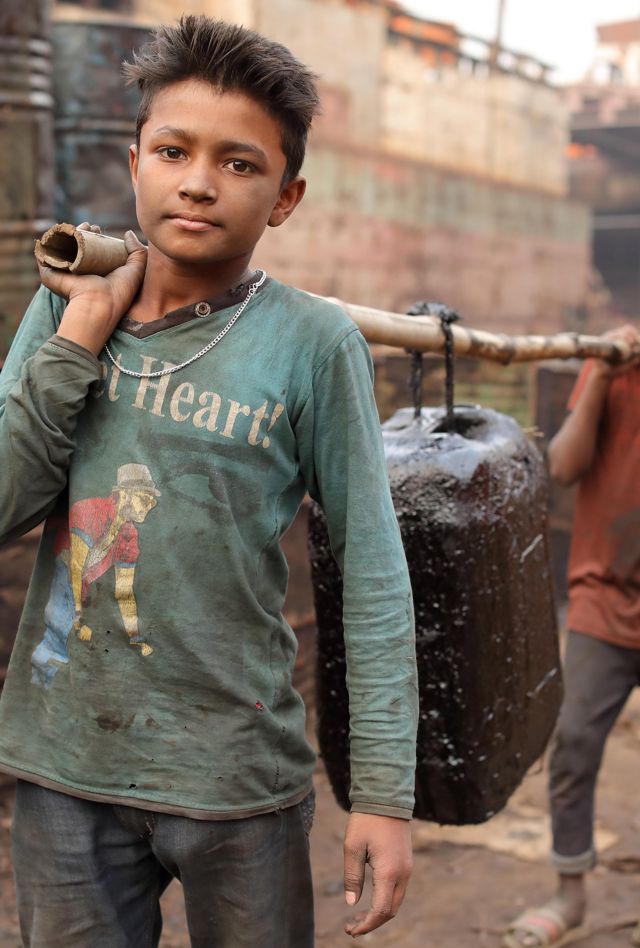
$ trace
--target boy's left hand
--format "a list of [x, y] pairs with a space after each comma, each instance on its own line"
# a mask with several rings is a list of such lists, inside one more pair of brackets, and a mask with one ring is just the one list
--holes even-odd
[[412, 868], [412, 854], [410, 822], [402, 819], [354, 812], [349, 816], [344, 845], [344, 873], [345, 897], [348, 905], [355, 905], [361, 897], [364, 881], [366, 862], [371, 866], [373, 890], [371, 904], [367, 912], [356, 917], [354, 921], [345, 925], [345, 932], [355, 938], [378, 928], [395, 916], [404, 898]]

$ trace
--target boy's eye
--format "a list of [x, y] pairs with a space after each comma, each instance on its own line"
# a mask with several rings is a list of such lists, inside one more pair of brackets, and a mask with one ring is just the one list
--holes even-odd
[[159, 149], [159, 153], [165, 157], [174, 160], [180, 158], [183, 154], [182, 150], [176, 147], [171, 146], [167, 146]]
[[253, 165], [246, 161], [241, 159], [233, 159], [227, 165], [235, 172], [241, 174], [246, 174], [253, 170]]

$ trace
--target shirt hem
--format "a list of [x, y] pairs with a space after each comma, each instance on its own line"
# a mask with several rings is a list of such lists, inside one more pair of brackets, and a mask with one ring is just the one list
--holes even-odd
[[570, 580], [569, 599], [565, 624], [568, 628], [617, 646], [636, 650], [640, 649], [640, 629], [637, 625], [637, 615], [629, 616], [621, 616], [615, 600], [611, 601], [605, 582], [590, 587], [576, 579]]
[[0, 771], [27, 782], [34, 783], [44, 788], [94, 802], [130, 807], [205, 821], [224, 821], [247, 818], [289, 808], [298, 804], [309, 794], [313, 786], [310, 782], [304, 789], [289, 797], [256, 807], [245, 808], [231, 811], [210, 810], [205, 808], [184, 806], [160, 801], [116, 794], [107, 794], [86, 790], [64, 782], [55, 780], [34, 772], [23, 770], [0, 760]]
[[640, 641], [637, 639], [633, 639], [617, 636], [608, 632], [586, 628], [582, 623], [567, 621], [567, 628], [580, 634], [589, 636], [609, 644], [635, 651], [640, 651]]

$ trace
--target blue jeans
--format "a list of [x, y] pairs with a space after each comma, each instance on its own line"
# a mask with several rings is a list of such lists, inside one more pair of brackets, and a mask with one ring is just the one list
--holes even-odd
[[162, 921], [158, 899], [173, 878], [182, 882], [190, 940], [193, 948], [313, 948], [313, 904], [308, 847], [302, 804], [268, 814], [228, 821], [205, 821], [80, 799], [18, 780], [12, 839], [19, 916], [24, 948], [155, 948], [159, 943]]

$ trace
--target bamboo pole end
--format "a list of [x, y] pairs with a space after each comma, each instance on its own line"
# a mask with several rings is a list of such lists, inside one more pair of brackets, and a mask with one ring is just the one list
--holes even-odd
[[47, 266], [60, 270], [66, 270], [73, 272], [81, 255], [83, 244], [82, 231], [77, 230], [74, 226], [68, 223], [58, 223], [49, 228], [35, 244], [34, 253], [38, 262], [42, 266]]

